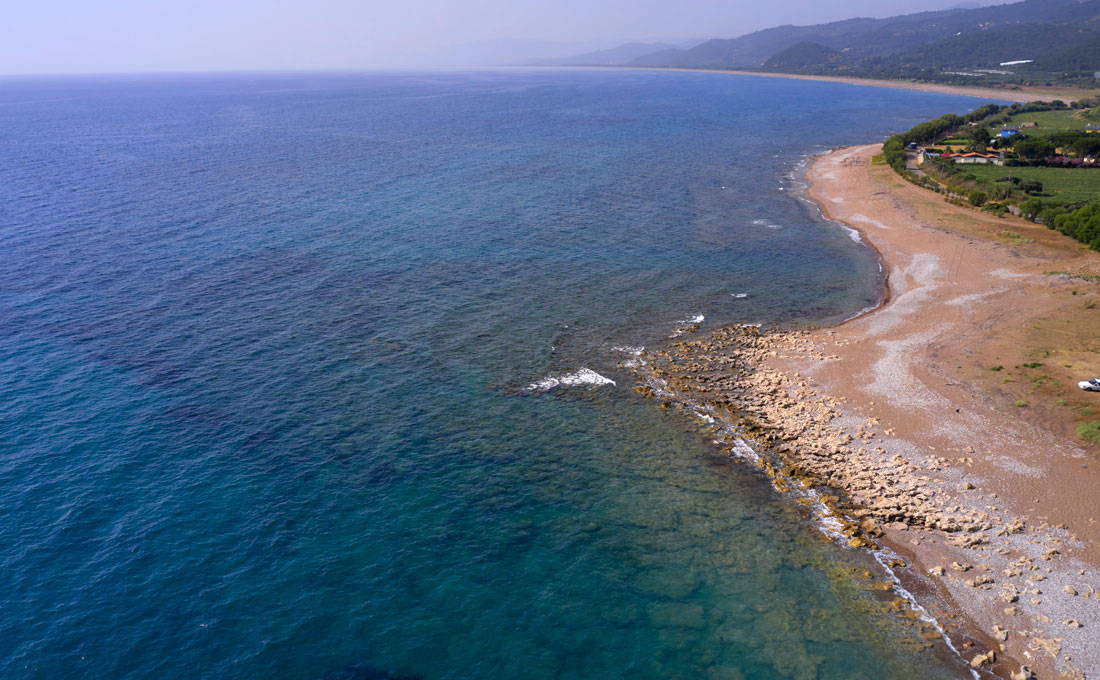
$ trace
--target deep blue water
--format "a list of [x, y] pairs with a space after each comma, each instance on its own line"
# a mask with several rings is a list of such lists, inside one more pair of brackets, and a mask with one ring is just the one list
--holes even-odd
[[[682, 320], [702, 313], [704, 330], [729, 322], [804, 324], [842, 319], [878, 299], [875, 255], [796, 197], [799, 159], [830, 146], [867, 141], [977, 102], [959, 97], [832, 84], [693, 73], [594, 71], [501, 71], [480, 73], [30, 78], [0, 80], [0, 677], [9, 678], [840, 678], [965, 678], [961, 665], [940, 645], [921, 649], [917, 628], [895, 617], [853, 572], [873, 565], [866, 556], [823, 540], [801, 511], [748, 468], [725, 460], [691, 421], [635, 396], [620, 346], [658, 346]], [[618, 383], [528, 390], [528, 384], [589, 368]]]

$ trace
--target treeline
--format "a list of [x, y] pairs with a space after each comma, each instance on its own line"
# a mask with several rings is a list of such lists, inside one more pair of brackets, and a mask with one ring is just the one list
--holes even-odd
[[981, 121], [994, 115], [1006, 107], [994, 104], [990, 104], [981, 107], [966, 115], [947, 114], [931, 121], [922, 122], [908, 131], [891, 136], [884, 144], [884, 153], [886, 162], [899, 173], [906, 175], [906, 159], [905, 148], [910, 144], [931, 144], [968, 123]]
[[1019, 135], [1015, 141], [1009, 140], [1020, 159], [1027, 161], [1040, 161], [1054, 156], [1057, 150], [1061, 149], [1069, 155], [1081, 157], [1093, 155], [1100, 153], [1100, 135], [1086, 133], [1082, 131], [1060, 131], [1041, 136]]

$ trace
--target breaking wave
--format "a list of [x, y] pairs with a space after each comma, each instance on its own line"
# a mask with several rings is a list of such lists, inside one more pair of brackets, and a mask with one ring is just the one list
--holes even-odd
[[577, 371], [557, 376], [548, 376], [527, 386], [527, 391], [544, 392], [559, 387], [563, 387], [615, 385], [615, 381], [587, 368], [582, 368]]

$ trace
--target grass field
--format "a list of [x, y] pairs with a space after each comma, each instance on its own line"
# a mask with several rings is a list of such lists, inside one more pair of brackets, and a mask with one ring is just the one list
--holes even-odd
[[1100, 168], [1083, 168], [1079, 169], [1032, 167], [1001, 167], [989, 165], [972, 165], [961, 172], [972, 173], [980, 180], [991, 182], [1002, 177], [1015, 176], [1023, 180], [1033, 180], [1042, 182], [1044, 196], [1040, 196], [1043, 200], [1060, 199], [1068, 202], [1077, 201], [1100, 200]]
[[1084, 131], [1085, 125], [1091, 122], [1080, 116], [1080, 110], [1067, 110], [1044, 111], [1018, 114], [1010, 118], [1010, 125], [1017, 125], [1027, 122], [1034, 121], [1038, 123], [1038, 128], [1026, 128], [1021, 131], [1032, 134], [1065, 130], [1077, 130]]

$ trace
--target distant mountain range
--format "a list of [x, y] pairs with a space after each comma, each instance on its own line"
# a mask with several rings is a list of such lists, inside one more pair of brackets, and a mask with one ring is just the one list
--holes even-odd
[[[729, 39], [712, 39], [686, 49], [660, 45], [633, 44], [552, 61], [556, 65], [626, 66], [749, 70], [804, 74], [915, 78], [948, 81], [983, 79], [1008, 83], [1041, 80], [1094, 82], [1100, 69], [1100, 0], [1027, 0], [1011, 4], [927, 12], [880, 19], [860, 18], [809, 26], [780, 26]], [[1006, 66], [1002, 62], [1024, 62]]]

